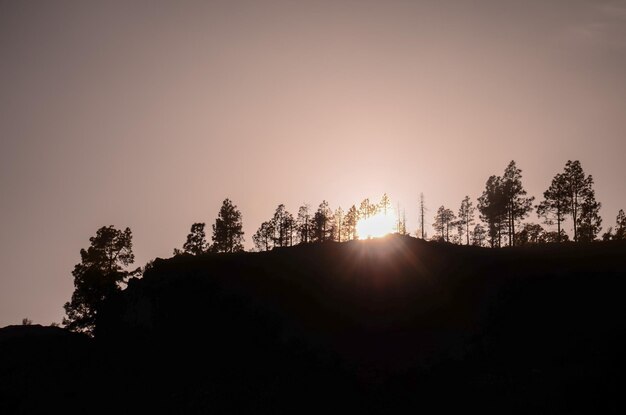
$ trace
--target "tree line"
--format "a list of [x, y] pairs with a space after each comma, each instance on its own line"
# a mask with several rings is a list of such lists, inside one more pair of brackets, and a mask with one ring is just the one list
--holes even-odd
[[[260, 251], [267, 251], [277, 247], [286, 247], [302, 243], [310, 243], [330, 241], [341, 242], [358, 239], [357, 223], [361, 219], [366, 219], [380, 213], [386, 215], [391, 213], [392, 208], [390, 198], [385, 193], [379, 203], [372, 203], [369, 198], [364, 199], [359, 206], [352, 205], [346, 212], [340, 207], [333, 211], [324, 199], [314, 211], [308, 203], [300, 206], [296, 215], [289, 212], [284, 204], [279, 204], [272, 217], [262, 223], [252, 237], [255, 250]], [[211, 252], [236, 252], [243, 251], [243, 236], [241, 220], [241, 213], [233, 207], [228, 199], [224, 203], [213, 229], [212, 244], [208, 244], [205, 229], [206, 223], [194, 223], [182, 248], [173, 250], [175, 255], [184, 254], [196, 255]], [[397, 221], [396, 229], [399, 233], [406, 234], [406, 218], [403, 214]], [[220, 228], [231, 229], [231, 233], [237, 236], [231, 241], [218, 231]], [[229, 212], [228, 216], [223, 213], [225, 209]]]
[[[580, 161], [569, 160], [561, 173], [556, 174], [539, 204], [533, 204], [535, 198], [528, 195], [522, 183], [522, 170], [511, 160], [501, 176], [493, 175], [487, 179], [483, 193], [478, 197], [476, 206], [469, 196], [464, 196], [457, 213], [443, 205], [437, 209], [432, 225], [435, 234], [428, 239], [424, 218], [426, 209], [424, 195], [420, 193], [418, 217], [419, 226], [414, 235], [419, 238], [468, 245], [497, 247], [526, 245], [535, 243], [566, 242], [571, 239], [562, 227], [568, 217], [573, 225], [573, 242], [589, 242], [597, 239], [601, 230], [602, 219], [599, 214], [601, 204], [595, 198], [593, 177], [584, 173]], [[279, 204], [272, 217], [262, 223], [252, 237], [255, 250], [260, 251], [302, 243], [333, 241], [342, 242], [359, 238], [357, 226], [359, 221], [380, 213], [387, 214], [392, 208], [390, 199], [385, 193], [378, 203], [373, 203], [367, 198], [345, 211], [340, 207], [333, 211], [325, 199], [314, 211], [308, 203], [300, 206], [296, 215], [289, 212], [283, 204]], [[195, 255], [206, 252], [233, 252], [232, 247], [227, 250], [219, 235], [213, 234], [214, 245], [207, 244], [203, 223], [192, 224], [192, 229], [182, 250], [176, 249], [175, 254], [186, 253]], [[603, 240], [624, 239], [625, 218], [623, 210], [619, 210], [615, 228], [611, 227], [602, 237]], [[396, 233], [407, 234], [406, 216], [398, 207]], [[231, 225], [241, 231], [241, 215], [238, 211], [231, 219]], [[534, 211], [543, 224], [522, 222]], [[234, 251], [244, 249], [239, 241]], [[556, 229], [546, 229], [542, 224]]]
[[[491, 175], [475, 205], [469, 196], [464, 197], [456, 214], [450, 209], [440, 205], [432, 222], [435, 234], [430, 240], [468, 245], [498, 247], [554, 242], [559, 243], [570, 241], [563, 227], [564, 222], [569, 218], [573, 225], [573, 242], [588, 242], [596, 240], [601, 230], [600, 204], [595, 198], [593, 176], [585, 174], [579, 161], [568, 161], [562, 172], [556, 174], [540, 202], [533, 206], [535, 198], [527, 195], [522, 183], [522, 172], [512, 160], [501, 176]], [[113, 225], [101, 227], [90, 240], [90, 246], [80, 251], [81, 261], [72, 272], [75, 288], [70, 301], [63, 306], [66, 312], [63, 324], [71, 330], [92, 334], [99, 309], [105, 300], [121, 290], [122, 285], [132, 277], [140, 275], [149, 267], [128, 269], [135, 262], [132, 247], [132, 233], [130, 229], [118, 230]], [[262, 223], [252, 237], [256, 251], [263, 251], [305, 243], [318, 243], [328, 241], [342, 242], [359, 238], [358, 222], [378, 214], [387, 215], [393, 210], [389, 196], [385, 193], [377, 204], [366, 198], [358, 205], [354, 204], [345, 212], [340, 207], [333, 211], [324, 199], [314, 212], [308, 204], [300, 206], [295, 216], [288, 212], [284, 204], [279, 204], [272, 217]], [[174, 248], [174, 255], [199, 255], [207, 253], [234, 253], [243, 251], [244, 236], [241, 213], [228, 197], [223, 202], [212, 228], [211, 243], [207, 239], [204, 223], [193, 223], [182, 249]], [[602, 235], [603, 240], [626, 240], [626, 213], [619, 209], [615, 225]], [[420, 193], [418, 209], [419, 227], [415, 233], [415, 237], [428, 238], [425, 228], [425, 197]], [[406, 215], [397, 207], [396, 232], [406, 235]], [[539, 223], [522, 223], [534, 210], [547, 226], [556, 226], [556, 230], [546, 230]], [[481, 222], [476, 222], [476, 212]]]
[[[534, 243], [561, 242], [569, 241], [569, 237], [563, 228], [564, 221], [569, 218], [573, 225], [573, 241], [578, 242], [590, 242], [596, 240], [600, 234], [602, 221], [599, 212], [601, 205], [595, 197], [593, 176], [584, 174], [580, 161], [569, 161], [566, 164], [562, 172], [555, 175], [549, 187], [543, 194], [543, 199], [537, 205], [533, 205], [535, 198], [528, 195], [522, 184], [522, 170], [517, 167], [515, 161], [511, 161], [501, 176], [491, 175], [488, 180], [475, 208], [467, 195], [463, 200], [457, 217], [451, 210], [441, 205], [434, 219], [435, 240], [463, 243], [465, 234], [465, 243], [480, 246], [500, 247], [505, 245], [516, 246]], [[617, 215], [615, 231], [612, 227], [602, 236], [602, 240], [624, 239], [626, 226], [623, 209]], [[539, 223], [522, 223], [534, 210], [545, 226], [556, 226], [556, 231], [544, 229]], [[481, 222], [470, 229], [470, 225], [474, 225], [474, 213], [477, 208]], [[456, 234], [450, 237], [450, 229], [456, 230]]]

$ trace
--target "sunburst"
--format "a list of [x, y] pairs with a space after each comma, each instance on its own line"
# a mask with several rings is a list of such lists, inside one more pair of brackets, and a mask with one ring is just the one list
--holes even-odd
[[358, 221], [356, 227], [359, 239], [367, 239], [381, 237], [392, 233], [396, 231], [397, 223], [397, 219], [395, 214], [390, 209], [386, 214], [383, 212], [379, 212], [367, 218], [363, 218]]

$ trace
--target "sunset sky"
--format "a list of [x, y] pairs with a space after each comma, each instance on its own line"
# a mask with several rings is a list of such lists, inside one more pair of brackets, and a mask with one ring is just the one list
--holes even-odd
[[[60, 322], [73, 290], [72, 270], [97, 229], [105, 224], [131, 228], [138, 267], [155, 257], [170, 257], [174, 248], [182, 246], [192, 222], [205, 222], [210, 229], [223, 199], [229, 196], [243, 214], [246, 248], [252, 248], [252, 234], [281, 202], [294, 214], [303, 202], [315, 208], [324, 199], [345, 209], [367, 197], [377, 201], [385, 191], [406, 210], [409, 231], [416, 230], [418, 193], [425, 193], [429, 225], [440, 204], [457, 211], [463, 196], [479, 197], [490, 174], [501, 174], [512, 158], [522, 170], [525, 189], [538, 199], [568, 159], [578, 159], [595, 180], [596, 198], [602, 203], [603, 231], [614, 224], [617, 212], [626, 205], [626, 1], [541, 0], [535, 1], [320, 1], [126, 2], [0, 1], [0, 327], [28, 317], [36, 323]], [[541, 222], [533, 212], [528, 221]]]

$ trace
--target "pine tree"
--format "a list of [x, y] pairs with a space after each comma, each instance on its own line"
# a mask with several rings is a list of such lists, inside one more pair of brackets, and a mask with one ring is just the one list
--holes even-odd
[[209, 246], [206, 240], [205, 229], [205, 223], [194, 223], [191, 227], [190, 233], [187, 235], [187, 239], [183, 246], [182, 252], [177, 249], [174, 252], [175, 255], [179, 253], [184, 253], [194, 255], [199, 255], [203, 253], [208, 252]]
[[403, 207], [401, 218], [402, 219], [399, 219], [398, 233], [401, 235], [407, 235], [406, 220], [406, 212]]
[[213, 240], [212, 251], [217, 252], [226, 253], [239, 252], [243, 251], [243, 242], [242, 217], [240, 212], [234, 204], [228, 198], [224, 200], [215, 223], [212, 227], [213, 231], [212, 240]]
[[544, 222], [548, 225], [553, 225], [555, 222], [557, 226], [557, 242], [561, 242], [562, 229], [561, 225], [565, 219], [565, 216], [570, 213], [571, 206], [568, 202], [567, 197], [568, 193], [565, 178], [563, 174], [557, 174], [553, 179], [549, 188], [543, 193], [544, 199], [536, 208], [538, 216], [544, 218]]
[[272, 226], [275, 232], [273, 237], [275, 246], [282, 247], [292, 245], [294, 222], [293, 215], [287, 211], [284, 204], [280, 204], [277, 208], [272, 219]]
[[539, 224], [529, 223], [525, 223], [521, 231], [517, 232], [515, 240], [517, 246], [521, 246], [531, 244], [535, 244], [540, 242], [541, 238], [544, 233], [544, 229]]
[[425, 233], [425, 220], [424, 222], [426, 208], [425, 205], [425, 201], [424, 194], [420, 193], [419, 214], [420, 231], [421, 235], [421, 239], [425, 239], [426, 234]]
[[[592, 190], [593, 180], [591, 175], [586, 176], [578, 160], [574, 161], [568, 160], [566, 164], [562, 178], [564, 182], [563, 184], [566, 193], [565, 198], [568, 205], [568, 210], [571, 215], [574, 228], [574, 241], [579, 241], [578, 230], [581, 221], [579, 220], [583, 203], [588, 197], [589, 192]], [[587, 205], [587, 211], [593, 210], [593, 206]]]
[[290, 212], [287, 212], [283, 221], [283, 226], [285, 230], [286, 234], [286, 241], [289, 246], [293, 246], [294, 242], [294, 236], [296, 232], [296, 224], [295, 220], [293, 216]]
[[438, 235], [437, 239], [442, 240], [449, 242], [449, 230], [455, 218], [454, 214], [451, 210], [444, 207], [445, 206], [440, 206], [435, 217], [433, 226], [435, 230]]
[[506, 202], [501, 177], [491, 175], [487, 181], [485, 189], [478, 200], [478, 208], [481, 220], [488, 225], [488, 233], [491, 247], [501, 247], [501, 231], [506, 219]]
[[92, 335], [96, 324], [97, 316], [104, 302], [120, 290], [120, 284], [124, 282], [130, 277], [136, 275], [140, 272], [140, 268], [130, 271], [125, 268], [135, 261], [132, 249], [132, 234], [130, 228], [123, 230], [118, 230], [111, 225], [97, 230], [96, 236], [90, 238], [90, 248], [80, 250], [81, 262], [75, 266], [73, 272], [75, 290], [72, 295], [71, 301], [63, 305], [67, 315], [63, 320], [64, 326], [73, 331], [82, 332]]
[[456, 218], [452, 210], [448, 209], [445, 209], [445, 213], [446, 233], [446, 242], [450, 242], [450, 227], [453, 226], [455, 218]]
[[296, 226], [298, 234], [298, 238], [300, 243], [307, 243], [311, 241], [312, 218], [311, 219], [310, 208], [308, 204], [304, 204], [299, 209], [298, 214], [296, 222]]
[[486, 236], [486, 232], [484, 228], [481, 224], [476, 224], [472, 233], [472, 245], [481, 247], [485, 245], [484, 244]]
[[368, 197], [361, 202], [359, 209], [359, 218], [362, 219], [366, 219], [376, 214], [378, 210], [378, 206], [375, 204], [370, 203], [370, 201]]
[[328, 202], [324, 200], [319, 206], [313, 218], [313, 231], [312, 235], [315, 242], [323, 242], [331, 239], [332, 235], [332, 212], [329, 207]]
[[342, 208], [338, 207], [334, 215], [333, 238], [334, 241], [340, 242], [345, 241], [346, 238], [344, 232], [344, 213]]
[[[595, 200], [595, 193], [591, 187], [586, 191], [584, 199], [580, 207], [580, 214], [578, 217], [578, 241], [585, 242], [590, 242], [595, 240], [601, 229], [602, 218], [600, 217], [599, 212], [602, 204]], [[590, 187], [593, 182], [590, 178]]]
[[388, 212], [391, 208], [391, 203], [390, 199], [386, 193], [384, 193], [378, 206], [378, 210], [384, 214], [386, 216]]
[[260, 227], [253, 236], [253, 242], [258, 252], [259, 251], [269, 251], [273, 247], [274, 233], [275, 232], [273, 226], [272, 221], [264, 221]]
[[620, 209], [617, 216], [616, 220], [616, 224], [615, 233], [613, 237], [613, 239], [618, 240], [622, 240], [626, 239], [626, 215], [624, 212], [624, 210]]
[[462, 201], [458, 214], [458, 218], [457, 223], [459, 238], [460, 236], [461, 240], [464, 233], [466, 236], [466, 244], [469, 245], [470, 243], [470, 226], [474, 224], [474, 219], [475, 209], [468, 195]]
[[352, 205], [348, 210], [345, 216], [342, 224], [344, 229], [343, 234], [347, 240], [353, 240], [359, 238], [356, 231], [356, 227], [358, 220], [358, 212], [355, 205]]
[[527, 192], [524, 189], [521, 182], [521, 170], [517, 168], [515, 162], [511, 161], [505, 170], [501, 183], [505, 209], [509, 243], [510, 247], [515, 245], [515, 226], [516, 222], [525, 218], [532, 209], [532, 203], [535, 197], [526, 197]]
[[623, 209], [620, 209], [616, 218], [616, 225], [614, 234], [611, 226], [608, 230], [603, 236], [603, 240], [607, 241], [610, 240], [622, 240], [626, 239], [626, 215]]

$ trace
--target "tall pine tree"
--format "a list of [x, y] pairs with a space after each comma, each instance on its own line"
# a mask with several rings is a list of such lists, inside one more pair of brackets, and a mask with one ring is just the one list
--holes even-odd
[[244, 233], [242, 229], [242, 215], [235, 205], [228, 198], [224, 200], [215, 223], [212, 227], [213, 231], [212, 240], [213, 240], [212, 251], [216, 252], [227, 253], [238, 252], [243, 251], [243, 237]]
[[90, 245], [88, 249], [80, 249], [81, 262], [75, 266], [73, 272], [75, 290], [72, 295], [71, 300], [64, 305], [66, 313], [62, 323], [70, 330], [85, 333], [92, 335], [96, 324], [96, 320], [103, 303], [121, 289], [120, 284], [124, 282], [130, 277], [139, 273], [140, 268], [130, 271], [126, 268], [134, 262], [134, 255], [132, 251], [132, 234], [130, 228], [119, 230], [111, 226], [98, 228], [96, 235], [90, 238]]
[[571, 206], [568, 202], [567, 197], [568, 193], [565, 178], [563, 174], [557, 174], [553, 179], [548, 189], [543, 194], [544, 199], [537, 207], [537, 215], [544, 218], [544, 222], [548, 225], [552, 225], [556, 223], [557, 227], [557, 242], [561, 242], [563, 238], [562, 224], [565, 219], [566, 215], [570, 213]]
[[328, 202], [324, 200], [319, 206], [313, 217], [313, 231], [312, 233], [314, 242], [323, 242], [332, 239], [333, 219], [333, 215], [331, 210], [329, 207]]
[[470, 246], [470, 226], [474, 224], [474, 219], [475, 209], [468, 195], [462, 201], [458, 214], [457, 224], [459, 236], [461, 240], [464, 233], [466, 236], [466, 244]]
[[506, 219], [509, 243], [509, 246], [515, 246], [515, 227], [516, 223], [526, 217], [532, 209], [532, 203], [535, 197], [526, 197], [527, 193], [523, 187], [521, 180], [522, 176], [521, 174], [522, 170], [516, 167], [515, 161], [511, 161], [505, 170], [504, 174], [501, 181], [502, 190], [504, 201], [504, 207], [506, 214]]
[[307, 243], [311, 241], [312, 217], [311, 218], [310, 208], [308, 204], [300, 206], [298, 213], [296, 221], [296, 225], [298, 237], [300, 243]]
[[499, 176], [491, 175], [487, 181], [483, 193], [478, 200], [478, 208], [481, 220], [487, 224], [489, 239], [491, 247], [500, 247], [502, 237], [501, 233], [503, 225], [506, 221], [506, 202], [503, 191], [502, 180]]
[[[580, 217], [583, 203], [589, 198], [589, 193], [592, 189], [593, 180], [591, 176], [586, 176], [579, 161], [574, 161], [568, 160], [565, 166], [564, 172], [562, 173], [563, 185], [565, 189], [565, 200], [568, 205], [568, 210], [571, 215], [574, 229], [574, 241], [579, 241], [578, 230], [581, 222]], [[587, 217], [593, 209], [593, 206], [588, 204], [586, 208]]]

